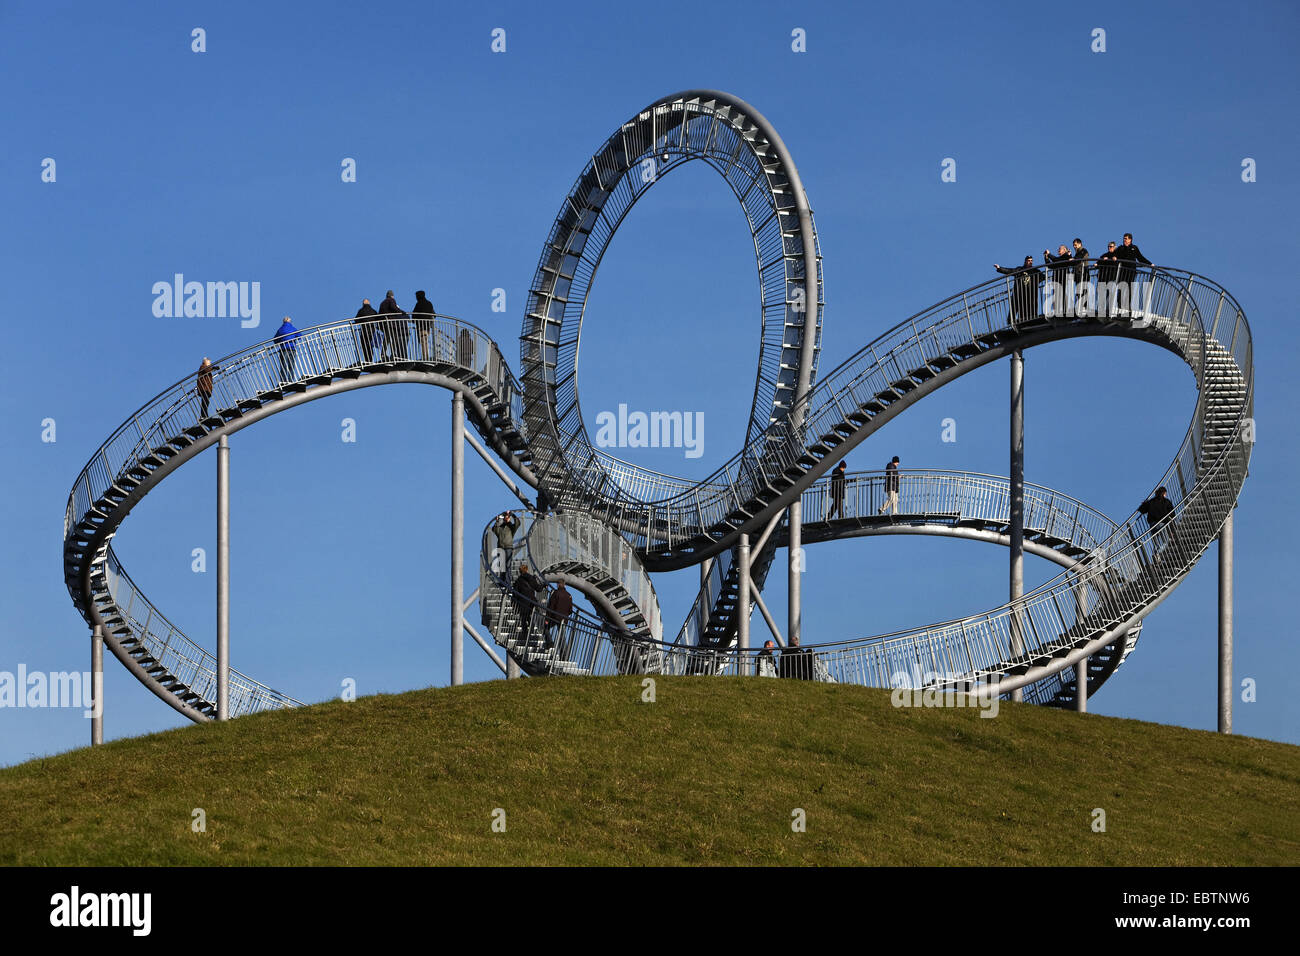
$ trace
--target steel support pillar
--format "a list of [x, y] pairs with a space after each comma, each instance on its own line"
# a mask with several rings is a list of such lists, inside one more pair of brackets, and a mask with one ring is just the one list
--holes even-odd
[[[1010, 549], [1009, 600], [1014, 603], [1024, 595], [1023, 511], [1024, 505], [1024, 393], [1023, 386], [1024, 368], [1022, 351], [1016, 350], [1011, 357], [1010, 392], [1010, 448], [1009, 527]], [[1011, 655], [1018, 656], [1024, 652], [1021, 612], [1014, 608], [1010, 620]], [[1017, 689], [1012, 692], [1012, 701], [1023, 701], [1023, 690]]]
[[751, 587], [750, 570], [750, 543], [748, 534], [741, 534], [738, 547], [739, 557], [739, 593], [737, 611], [738, 615], [737, 634], [738, 662], [737, 671], [742, 674], [745, 657], [744, 652], [749, 649], [749, 631], [751, 602], [750, 591]]
[[463, 606], [464, 446], [464, 399], [461, 392], [453, 391], [452, 398], [451, 510], [450, 544], [451, 592], [450, 598], [451, 616], [450, 624], [451, 635], [450, 685], [455, 686], [463, 683], [463, 633], [464, 615]]
[[91, 648], [92, 667], [91, 672], [93, 694], [91, 716], [91, 746], [97, 746], [103, 744], [103, 712], [104, 708], [103, 689], [103, 663], [104, 633], [102, 625], [97, 625], [92, 629]]
[[1233, 678], [1233, 613], [1234, 609], [1233, 578], [1233, 514], [1231, 509], [1219, 533], [1218, 560], [1219, 584], [1218, 628], [1218, 732], [1225, 734], [1232, 734]]
[[[715, 559], [710, 557], [700, 563], [700, 590], [704, 593]], [[707, 629], [711, 613], [710, 601], [705, 600], [702, 605], [699, 625], [700, 629], [700, 639], [702, 639], [705, 630]]]
[[1089, 658], [1083, 658], [1075, 664], [1076, 698], [1075, 710], [1080, 713], [1087, 713], [1088, 688], [1088, 675], [1087, 670]]
[[788, 620], [787, 631], [789, 642], [801, 638], [801, 578], [803, 566], [803, 558], [801, 541], [802, 525], [802, 505], [800, 497], [795, 499], [789, 506], [787, 555], [788, 559]]
[[216, 656], [217, 684], [217, 720], [229, 720], [229, 445], [227, 436], [222, 435], [219, 440], [217, 455], [217, 648]]

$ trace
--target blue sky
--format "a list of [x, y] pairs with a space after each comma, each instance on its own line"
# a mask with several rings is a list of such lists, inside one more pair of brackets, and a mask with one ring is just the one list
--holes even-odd
[[[8, 359], [0, 388], [4, 549], [0, 549], [0, 671], [85, 669], [89, 641], [61, 580], [62, 513], [70, 485], [93, 450], [138, 407], [199, 363], [267, 339], [284, 313], [302, 327], [344, 317], [391, 286], [408, 306], [423, 288], [439, 310], [483, 325], [514, 363], [527, 287], [557, 208], [591, 153], [622, 122], [658, 97], [684, 88], [719, 87], [750, 101], [774, 123], [801, 168], [825, 255], [824, 372], [899, 320], [992, 275], [992, 268], [1080, 235], [1094, 254], [1129, 230], [1149, 258], [1218, 280], [1244, 305], [1256, 340], [1258, 445], [1237, 516], [1236, 677], [1257, 680], [1258, 701], [1236, 704], [1236, 732], [1300, 743], [1293, 612], [1296, 447], [1294, 237], [1300, 178], [1300, 17], [1292, 3], [1257, 3], [1240, 12], [1201, 2], [1099, 6], [752, 4], [534, 5], [193, 3], [116, 5], [9, 2], [0, 6], [0, 85], [6, 148], [0, 156], [0, 272], [8, 298]], [[275, 417], [232, 439], [234, 666], [305, 701], [334, 697], [349, 676], [362, 694], [447, 684], [448, 393], [409, 386], [355, 391]], [[664, 178], [629, 215], [598, 273], [584, 328], [579, 381], [586, 422], [617, 406], [705, 412], [705, 454], [629, 449], [626, 458], [656, 469], [702, 478], [739, 448], [752, 394], [759, 324], [752, 246], [736, 200], [711, 170], [694, 163]], [[1026, 476], [1124, 518], [1172, 460], [1195, 405], [1193, 379], [1174, 356], [1138, 343], [1075, 341], [1028, 352]], [[831, 543], [809, 551], [804, 632], [813, 641], [846, 639], [990, 609], [1005, 600], [1007, 551], [968, 542], [892, 538]], [[1210, 729], [1216, 718], [1215, 552], [1151, 616], [1136, 654], [1090, 704], [1095, 712]], [[114, 545], [135, 580], [192, 638], [213, 647], [215, 574], [190, 571], [192, 548], [213, 548], [214, 457], [207, 454], [176, 473], [130, 515]], [[892, 422], [850, 456], [850, 469], [879, 468], [895, 453], [908, 465], [1006, 474], [1006, 363], [964, 377]], [[262, 320], [155, 318], [151, 287], [179, 272], [194, 280], [260, 281]], [[79, 710], [0, 710], [0, 765], [80, 746], [89, 734]], [[186, 723], [109, 660], [107, 736], [133, 735]], [[514, 499], [471, 454], [466, 502], [470, 555], [484, 523]], [[657, 578], [667, 626], [681, 622], [698, 582], [693, 569]], [[467, 640], [467, 679], [494, 679], [500, 672]], [[768, 605], [784, 620], [784, 574], [774, 574]], [[1054, 566], [1029, 558], [1029, 585], [1048, 579]], [[958, 442], [939, 441], [943, 418], [957, 418]], [[342, 418], [357, 420], [357, 443], [340, 441]], [[342, 159], [356, 159], [357, 182], [341, 182]], [[957, 160], [957, 182], [939, 181], [946, 157]], [[507, 312], [491, 312], [493, 289], [506, 289]], [[1257, 161], [1257, 182], [1241, 181], [1243, 158]], [[791, 51], [793, 29], [806, 30], [807, 53]], [[193, 28], [206, 30], [206, 53], [191, 51]], [[506, 53], [489, 50], [496, 27], [506, 30]], [[44, 418], [57, 421], [57, 441], [41, 442]], [[1093, 29], [1106, 30], [1106, 52], [1091, 52]], [[41, 182], [44, 158], [56, 160], [56, 182]]]

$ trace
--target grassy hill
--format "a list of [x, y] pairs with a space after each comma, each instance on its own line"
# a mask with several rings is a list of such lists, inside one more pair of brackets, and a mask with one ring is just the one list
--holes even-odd
[[[642, 703], [639, 677], [502, 681], [326, 704], [124, 740], [0, 770], [0, 864], [1053, 864], [1300, 864], [1300, 747], [1132, 721], [1004, 704], [996, 719], [981, 719], [977, 709], [897, 709], [886, 692], [774, 679], [657, 678], [657, 702]], [[792, 810], [805, 810], [807, 832], [792, 832]], [[1106, 833], [1092, 832], [1093, 808], [1106, 812]], [[206, 832], [191, 831], [194, 809], [206, 813]], [[493, 812], [504, 810], [506, 832], [492, 832]]]

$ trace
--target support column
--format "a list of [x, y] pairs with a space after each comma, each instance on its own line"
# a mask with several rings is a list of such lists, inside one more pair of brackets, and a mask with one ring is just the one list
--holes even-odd
[[1087, 713], [1088, 688], [1088, 679], [1087, 670], [1089, 658], [1084, 658], [1076, 663], [1075, 668], [1076, 694], [1076, 711], [1080, 713]]
[[1234, 544], [1233, 535], [1233, 513], [1231, 509], [1219, 533], [1218, 560], [1219, 582], [1218, 653], [1218, 732], [1225, 734], [1232, 734], [1233, 678], [1233, 612], [1234, 608], [1233, 579]]
[[455, 390], [452, 395], [451, 504], [451, 593], [450, 597], [451, 617], [450, 685], [455, 686], [463, 684], [463, 534], [464, 516], [463, 512], [464, 480], [464, 399], [461, 392]]
[[96, 625], [92, 631], [91, 651], [92, 663], [91, 675], [93, 692], [91, 718], [91, 746], [97, 746], [103, 744], [103, 712], [104, 708], [103, 689], [103, 653], [104, 641], [102, 625]]
[[[703, 592], [711, 573], [715, 558], [706, 558], [700, 565], [700, 590]], [[701, 609], [700, 622], [700, 640], [702, 640], [704, 633], [708, 626], [711, 614], [711, 607], [709, 602], [705, 601]]]
[[801, 639], [801, 580], [803, 561], [801, 540], [802, 526], [802, 506], [801, 497], [796, 499], [789, 505], [788, 528], [788, 621], [787, 631], [788, 639], [791, 644], [797, 639]]
[[[1010, 396], [1010, 485], [1009, 492], [1010, 526], [1009, 530], [1010, 550], [1009, 600], [1014, 603], [1024, 595], [1023, 513], [1024, 493], [1024, 397], [1023, 384], [1024, 368], [1022, 350], [1016, 350], [1011, 357]], [[1014, 610], [1011, 616], [1010, 625], [1011, 647], [1014, 657], [1024, 652], [1024, 643], [1020, 611]], [[1023, 689], [1016, 689], [1012, 694], [1012, 701], [1023, 701]]]
[[749, 631], [751, 600], [750, 595], [750, 543], [748, 534], [741, 534], [739, 541], [739, 596], [737, 608], [738, 618], [737, 631], [738, 665], [737, 672], [743, 674], [744, 652], [749, 649]]
[[222, 435], [219, 440], [217, 455], [217, 651], [217, 720], [229, 720], [229, 451], [228, 436]]

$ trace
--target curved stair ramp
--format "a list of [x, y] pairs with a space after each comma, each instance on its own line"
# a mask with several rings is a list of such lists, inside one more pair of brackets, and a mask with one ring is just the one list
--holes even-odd
[[[900, 534], [939, 535], [1010, 546], [1010, 484], [1008, 478], [962, 471], [899, 469], [898, 513], [881, 513], [886, 497], [884, 470], [846, 473], [843, 510], [833, 509], [831, 479], [822, 479], [802, 494], [803, 546], [855, 537]], [[1028, 481], [1024, 487], [1024, 550], [1077, 573], [1103, 560], [1104, 543], [1122, 529], [1109, 517], [1074, 498]], [[1094, 694], [1135, 648], [1142, 626], [1138, 621], [1119, 640], [1094, 654], [1089, 662], [1089, 695]], [[1059, 707], [1074, 706], [1073, 670], [1052, 675], [1026, 689], [1025, 696], [1030, 702]], [[780, 545], [789, 543], [783, 530]]]
[[524, 412], [540, 481], [553, 502], [606, 517], [615, 526], [635, 534], [649, 521], [651, 538], [679, 533], [678, 527], [641, 503], [698, 489], [699, 482], [662, 475], [624, 463], [616, 475], [588, 437], [580, 409], [576, 382], [579, 340], [588, 295], [603, 256], [623, 218], [652, 185], [683, 163], [699, 160], [717, 170], [740, 203], [752, 235], [759, 278], [760, 357], [745, 444], [758, 441], [771, 423], [787, 416], [798, 393], [815, 379], [822, 309], [820, 258], [812, 214], [797, 168], [773, 126], [749, 104], [722, 91], [694, 90], [663, 97], [627, 121], [595, 152], [562, 205], [541, 253], [520, 335], [521, 375], [525, 390]]
[[[482, 622], [525, 672], [532, 674], [590, 674], [597, 665], [597, 653], [602, 643], [593, 633], [604, 635], [610, 643], [607, 663], [615, 673], [658, 672], [658, 648], [663, 636], [660, 608], [653, 584], [630, 545], [618, 532], [585, 515], [568, 513], [540, 515], [529, 511], [515, 511], [521, 522], [507, 563], [490, 526], [485, 530], [480, 560], [480, 601]], [[545, 582], [562, 581], [587, 597], [603, 617], [593, 628], [582, 624], [583, 618], [574, 618], [572, 625], [561, 629], [553, 648], [544, 647], [540, 632], [547, 612], [541, 603], [517, 597], [512, 585], [523, 563]], [[525, 628], [521, 608], [529, 608], [531, 643], [524, 640]]]
[[[271, 340], [219, 360], [212, 372], [213, 388], [209, 413], [203, 416], [194, 373], [167, 389], [136, 412], [96, 451], [73, 485], [65, 510], [64, 579], [76, 608], [90, 626], [104, 625], [106, 645], [133, 675], [182, 714], [198, 722], [215, 716], [215, 668], [212, 656], [178, 630], [143, 595], [124, 572], [110, 546], [120, 524], [138, 502], [172, 472], [226, 435], [299, 404], [355, 388], [404, 382], [434, 385], [463, 392], [468, 421], [520, 477], [534, 485], [520, 412], [522, 392], [493, 341], [478, 328], [450, 317], [436, 316], [427, 320], [382, 323], [391, 340], [388, 356], [365, 360], [358, 325], [350, 319], [304, 330], [296, 341], [292, 375], [282, 379], [281, 346]], [[231, 714], [298, 704], [296, 700], [232, 671]]]

